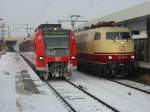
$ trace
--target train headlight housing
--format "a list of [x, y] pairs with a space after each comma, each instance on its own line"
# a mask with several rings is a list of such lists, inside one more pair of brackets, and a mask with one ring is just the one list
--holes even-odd
[[71, 56], [72, 61], [73, 60], [77, 58], [75, 56]]
[[131, 59], [134, 59], [134, 55], [133, 56], [132, 54]]
[[44, 56], [39, 56], [39, 60], [42, 61], [44, 60]]
[[111, 60], [112, 60], [112, 56], [108, 56], [108, 59]]

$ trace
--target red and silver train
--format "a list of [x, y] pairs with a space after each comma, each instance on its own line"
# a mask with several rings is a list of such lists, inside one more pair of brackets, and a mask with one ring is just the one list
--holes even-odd
[[121, 78], [126, 76], [131, 75], [132, 72], [134, 67], [134, 43], [131, 37], [132, 36], [129, 29], [124, 27], [119, 27], [116, 23], [112, 21], [113, 22], [101, 22], [96, 25], [91, 25], [93, 26], [82, 29], [79, 29], [76, 33], [77, 40], [78, 60], [78, 68], [81, 69], [92, 70], [97, 71], [97, 74], [102, 75], [108, 77], [116, 77]]
[[49, 77], [67, 77], [71, 76], [71, 72], [77, 68], [77, 50], [76, 45], [75, 34], [70, 30], [61, 28], [61, 24], [40, 24], [33, 35], [29, 36], [25, 39], [19, 44], [19, 50], [22, 56], [32, 65], [34, 69], [40, 73], [40, 77], [46, 79]]

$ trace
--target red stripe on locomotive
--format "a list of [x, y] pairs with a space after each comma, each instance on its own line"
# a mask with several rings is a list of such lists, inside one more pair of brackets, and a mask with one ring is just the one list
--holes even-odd
[[[133, 60], [131, 57], [132, 55], [133, 57], [133, 53], [131, 54], [132, 53], [128, 54], [123, 54], [125, 55], [121, 54], [115, 54], [117, 53], [111, 54], [113, 53], [107, 54], [100, 53], [96, 54], [78, 54], [78, 57], [80, 61], [89, 61], [99, 63], [106, 63], [107, 64], [109, 62], [116, 62], [123, 63], [127, 63]], [[111, 58], [113, 59], [109, 59], [109, 56], [113, 57]]]

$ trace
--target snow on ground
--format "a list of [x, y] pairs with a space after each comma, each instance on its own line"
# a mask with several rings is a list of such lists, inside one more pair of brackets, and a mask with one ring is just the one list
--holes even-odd
[[[0, 112], [67, 112], [68, 110], [69, 109], [65, 107], [62, 102], [58, 100], [54, 94], [45, 83], [42, 82], [36, 75], [33, 71], [27, 64], [20, 56], [19, 54], [15, 53], [7, 53], [4, 55], [0, 58]], [[29, 81], [29, 85], [28, 83]]]
[[86, 75], [86, 74], [78, 72], [75, 72], [71, 75], [73, 75], [70, 79], [70, 81], [76, 84], [76, 85], [80, 85], [84, 87], [89, 92], [96, 96], [100, 99], [117, 109], [121, 111], [122, 112], [150, 112], [150, 95], [133, 89], [123, 86], [114, 82], [109, 81], [104, 79], [99, 78], [95, 76]]
[[54, 80], [56, 81], [49, 81], [49, 85], [50, 83], [57, 91], [58, 92], [59, 92], [64, 99], [71, 104], [74, 109], [78, 112], [113, 112], [113, 110], [104, 105], [100, 103], [96, 100], [91, 97], [83, 92], [77, 88], [68, 83], [69, 82], [58, 80], [59, 81]]
[[[68, 111], [68, 108], [58, 99], [45, 83], [40, 80], [33, 71], [27, 64], [20, 56], [19, 54], [15, 53], [7, 53], [0, 58], [0, 112], [64, 112]], [[73, 75], [70, 80], [75, 84], [83, 86], [89, 92], [96, 96], [113, 107], [123, 112], [149, 112], [150, 110], [150, 95], [130, 88], [121, 85], [104, 79], [99, 78], [95, 76], [90, 76], [83, 73], [77, 72], [75, 72], [71, 75]]]
[[16, 112], [16, 99], [15, 84], [15, 79], [14, 75], [15, 76], [14, 72], [10, 73], [11, 72], [6, 69], [11, 69], [12, 72], [14, 70], [11, 68], [10, 67], [9, 65], [11, 64], [11, 60], [9, 59], [8, 58], [6, 55], [3, 55], [0, 59], [0, 112]]
[[150, 86], [145, 84], [140, 83], [128, 80], [122, 79], [118, 80], [115, 81], [120, 82], [121, 82], [121, 83], [129, 85], [133, 87], [140, 88], [138, 89], [144, 90], [148, 92], [150, 92]]

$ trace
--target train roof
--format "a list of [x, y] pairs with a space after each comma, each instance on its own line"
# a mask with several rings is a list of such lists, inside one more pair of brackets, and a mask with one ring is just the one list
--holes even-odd
[[43, 30], [44, 31], [51, 30], [55, 30], [55, 28], [59, 31], [72, 31], [70, 29], [62, 28], [62, 25], [60, 24], [42, 24], [38, 26], [36, 30], [35, 28], [35, 32], [38, 30]]
[[78, 31], [83, 30], [81, 31], [86, 30], [87, 30], [99, 28], [112, 27], [120, 27], [120, 24], [119, 24], [114, 21], [99, 21], [99, 22], [95, 24], [91, 24], [90, 26], [86, 26], [82, 28], [79, 28], [75, 31]]
[[41, 29], [54, 28], [61, 28], [61, 24], [40, 24], [37, 28], [37, 29]]
[[117, 30], [129, 31], [129, 29], [125, 27], [98, 27], [100, 28], [95, 28], [91, 29], [93, 28], [89, 29], [79, 29], [75, 31], [77, 32], [81, 32], [86, 31], [84, 32], [89, 31], [95, 31], [102, 30], [100, 31], [105, 30], [110, 30], [108, 31], [112, 30], [110, 31]]

